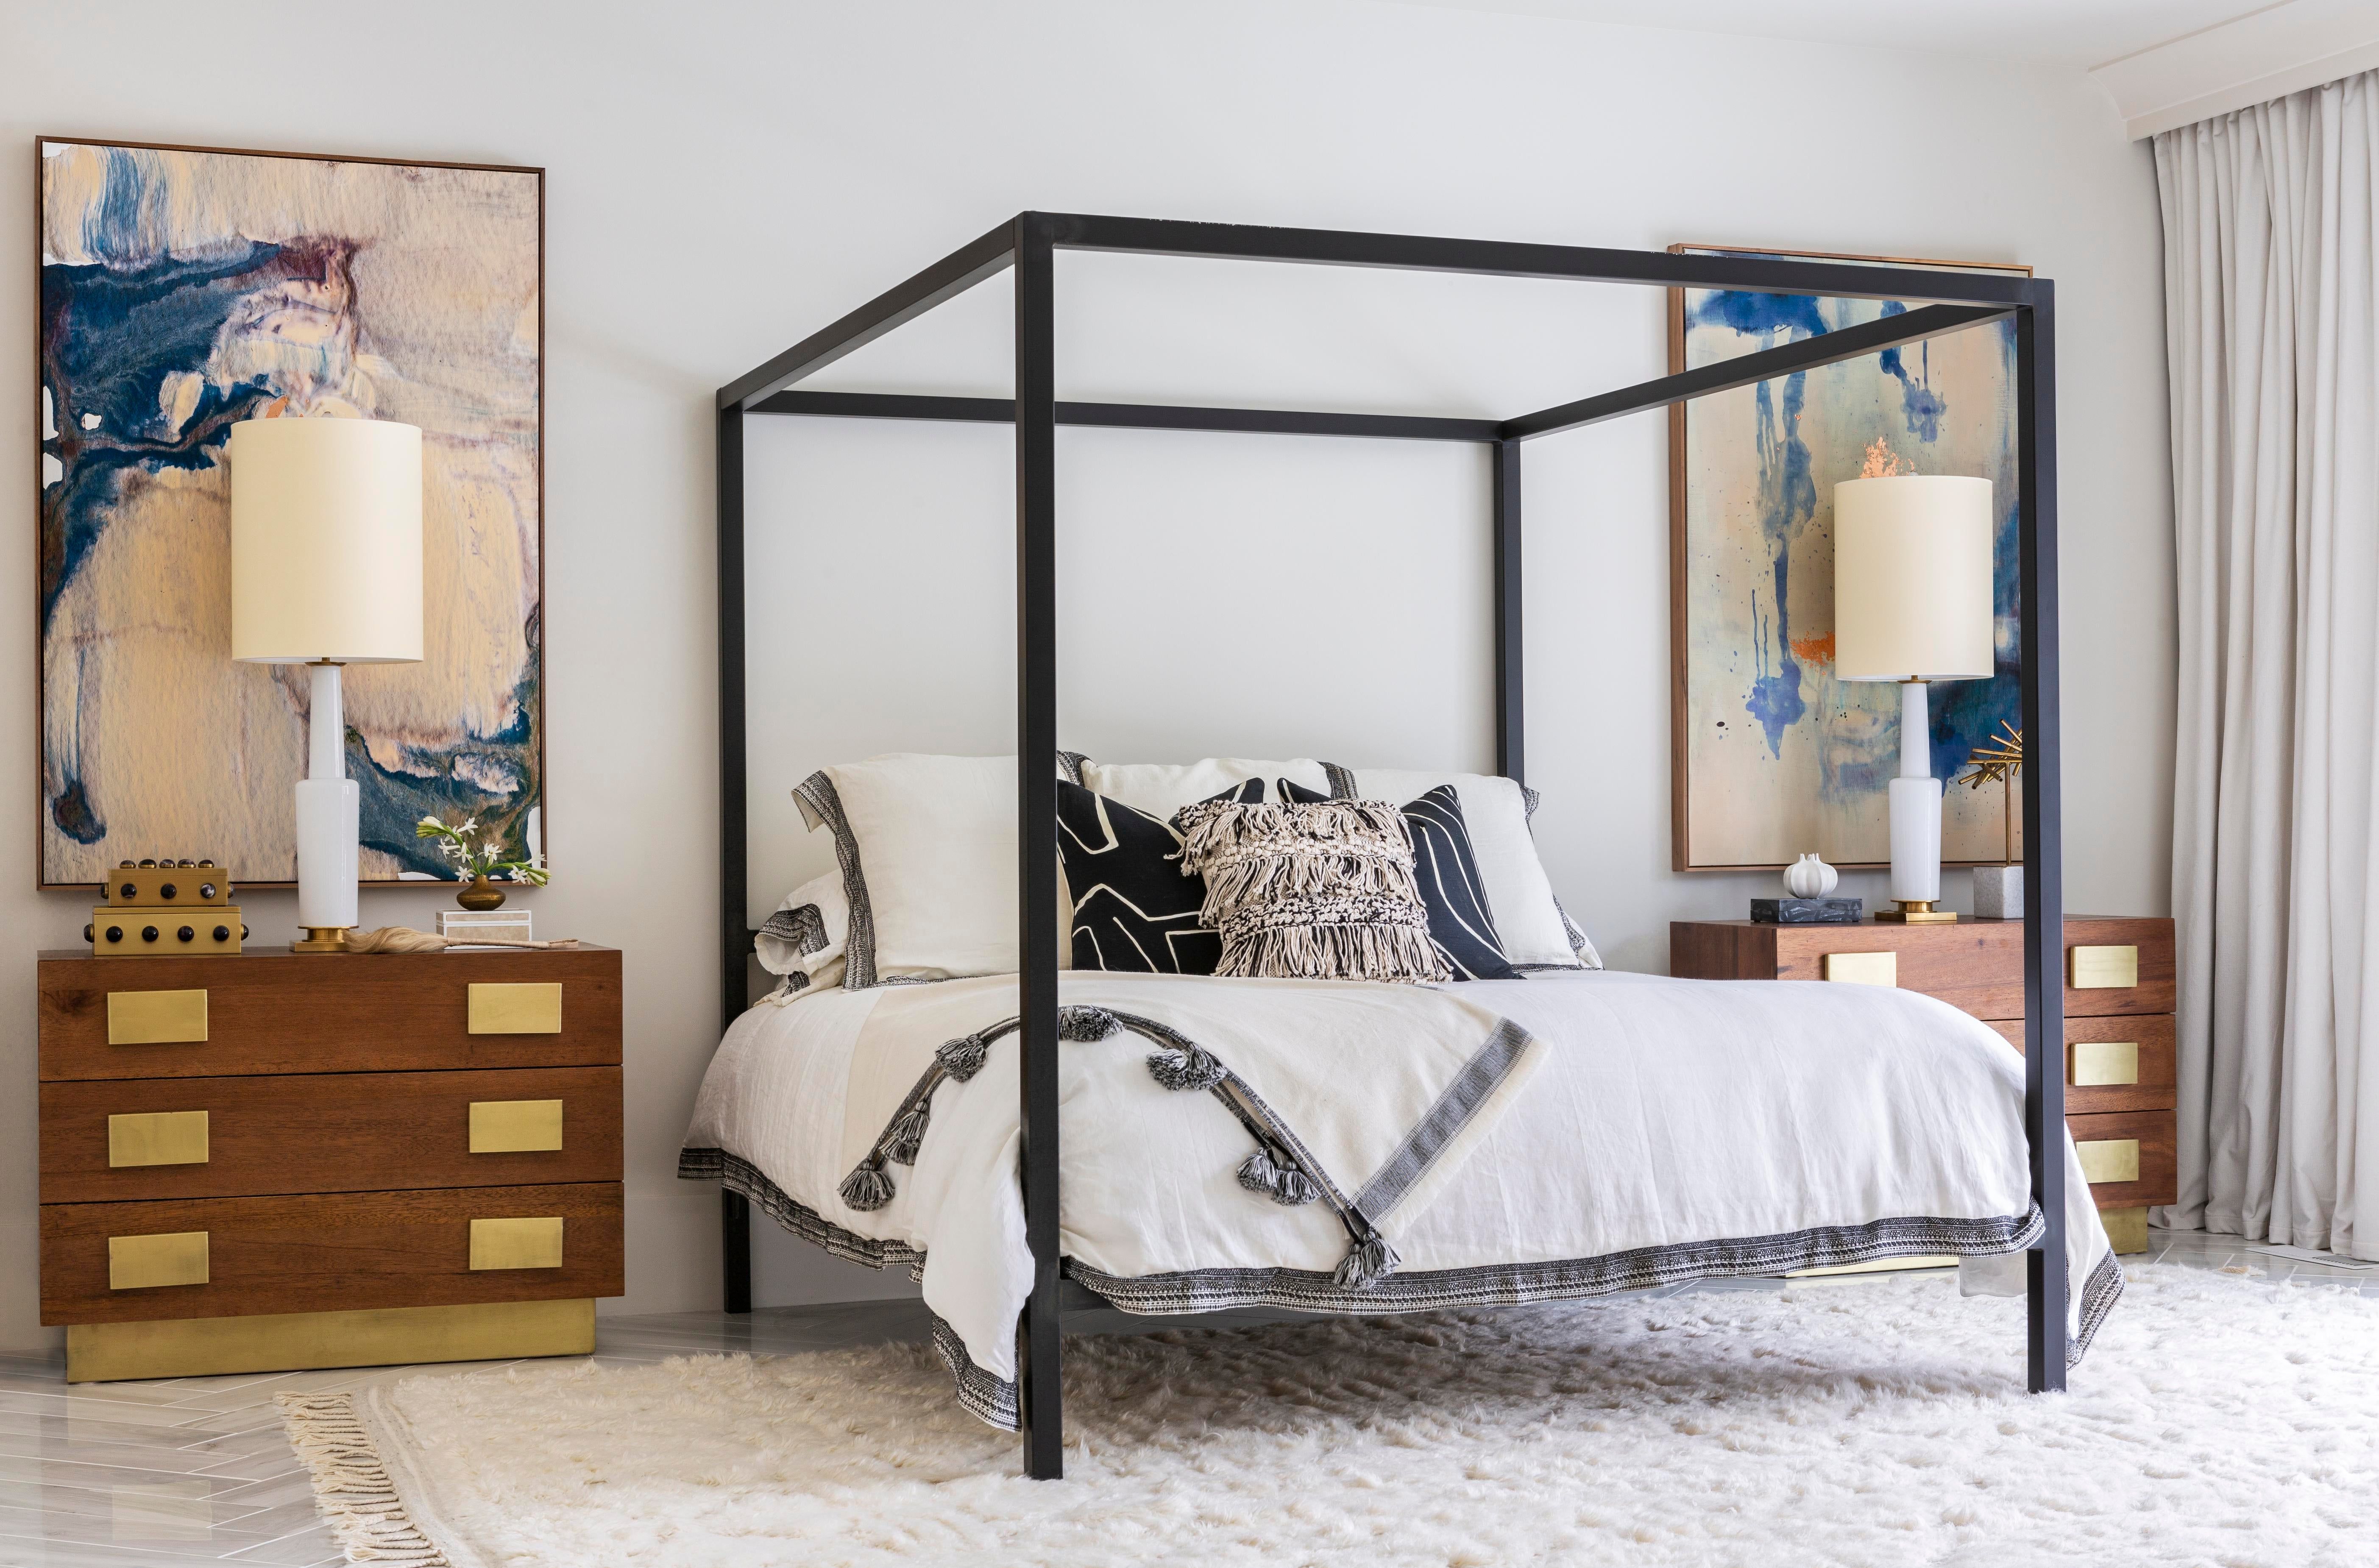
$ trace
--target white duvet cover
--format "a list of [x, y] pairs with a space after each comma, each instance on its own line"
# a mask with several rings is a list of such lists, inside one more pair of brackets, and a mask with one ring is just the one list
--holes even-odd
[[[1114, 1041], [1061, 1047], [1061, 1239], [1069, 1274], [1122, 1308], [1156, 1313], [1266, 1303], [1326, 1310], [1387, 1311], [1584, 1296], [1709, 1274], [1757, 1273], [1903, 1255], [1957, 1253], [1967, 1294], [2023, 1295], [2024, 1246], [2037, 1232], [2022, 1126], [2023, 1058], [1988, 1027], [1943, 1003], [1911, 992], [1859, 985], [1682, 980], [1581, 971], [1446, 988], [1541, 1041], [1541, 1061], [1493, 1121], [1440, 1172], [1427, 1207], [1402, 1218], [1395, 1272], [1353, 1290], [1333, 1285], [1348, 1233], [1327, 1203], [1285, 1208], [1244, 1188], [1234, 1174], [1251, 1148], [1249, 1130], [1217, 1097], [1169, 1092]], [[882, 1208], [853, 1210], [839, 1190], [915, 1075], [915, 1050], [860, 1049], [872, 1013], [905, 987], [817, 991], [747, 1012], [730, 1029], [703, 1085], [680, 1168], [689, 1177], [721, 1176], [789, 1227], [850, 1259], [916, 1266], [965, 1404], [988, 1421], [1014, 1424], [1014, 1330], [1032, 1276], [1017, 1178], [1016, 1037], [999, 1038], [972, 1079], [934, 1090], [927, 1135]], [[2122, 1284], [2069, 1138], [2066, 1146], [2071, 1354], [2077, 1360]], [[1163, 1019], [1208, 980], [1067, 971], [1061, 1000]], [[974, 992], [962, 1013], [976, 1030], [1015, 1014], [1012, 980], [941, 983]], [[945, 1039], [951, 1008], [916, 1010]]]

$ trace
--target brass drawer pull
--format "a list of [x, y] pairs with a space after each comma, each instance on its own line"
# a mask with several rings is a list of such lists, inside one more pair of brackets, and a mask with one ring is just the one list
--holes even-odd
[[469, 1223], [469, 1266], [472, 1271], [558, 1268], [563, 1266], [563, 1217], [476, 1218]]
[[107, 1038], [110, 1044], [201, 1043], [208, 1041], [208, 992], [203, 989], [191, 990], [107, 992]]
[[2068, 948], [2068, 985], [2073, 989], [2132, 989], [2138, 985], [2139, 950], [2135, 945], [2107, 946], [2076, 946]]
[[1896, 951], [1829, 953], [1820, 956], [1820, 974], [1824, 981], [1896, 987]]
[[2086, 1180], [2091, 1186], [2140, 1181], [2141, 1144], [2137, 1138], [2112, 1140], [2077, 1140], [2075, 1149]]
[[109, 1237], [110, 1290], [126, 1290], [208, 1284], [210, 1280], [209, 1233], [202, 1231]]
[[2079, 1087], [2139, 1084], [2140, 1080], [2140, 1049], [2138, 1042], [2073, 1042], [2069, 1046], [2070, 1067], [2069, 1082]]
[[563, 1147], [563, 1100], [471, 1102], [468, 1108], [469, 1151], [473, 1154], [514, 1152], [561, 1151]]
[[475, 1034], [518, 1033], [561, 1033], [562, 1026], [562, 985], [559, 983], [476, 983], [468, 984], [468, 1032]]
[[109, 1166], [115, 1168], [204, 1164], [209, 1162], [209, 1112], [194, 1111], [110, 1115], [108, 1118]]

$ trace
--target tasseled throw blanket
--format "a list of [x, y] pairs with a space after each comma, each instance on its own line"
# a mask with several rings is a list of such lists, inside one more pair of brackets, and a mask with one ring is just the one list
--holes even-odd
[[[1337, 1312], [1394, 1312], [1586, 1297], [1721, 1274], [1766, 1276], [1911, 1255], [1957, 1254], [1964, 1291], [2021, 1296], [2042, 1213], [2033, 1200], [2022, 1059], [1991, 1028], [1935, 999], [1881, 987], [1721, 983], [1600, 971], [1429, 987], [1067, 971], [1059, 982], [1069, 1039], [1057, 1053], [1062, 1135], [1061, 1253], [1073, 1281], [1130, 1312], [1176, 1313], [1258, 1305]], [[805, 993], [789, 1006], [755, 1007], [733, 1023], [703, 1082], [681, 1158], [682, 1176], [723, 1180], [781, 1225], [851, 1261], [916, 1270], [961, 1403], [991, 1422], [1014, 1425], [1017, 1318], [1035, 1282], [1020, 1194], [1014, 981], [1003, 978]], [[2065, 1149], [2070, 1344], [2084, 1347], [2121, 1287], [2084, 1174]]]
[[[1252, 1203], [1325, 1204], [1345, 1228], [1347, 1246], [1334, 1282], [1357, 1290], [1392, 1273], [1399, 1261], [1393, 1237], [1427, 1205], [1539, 1066], [1542, 1045], [1517, 1025], [1442, 991], [1346, 982], [1197, 979], [1067, 973], [1061, 981], [1060, 1048], [1097, 1073], [1141, 1073], [1171, 1093], [1213, 1097], [1238, 1120], [1247, 1138], [1231, 1172]], [[856, 1152], [839, 1196], [862, 1213], [884, 1208], [960, 1096], [997, 1104], [1012, 1119], [1017, 1103], [1012, 1067], [996, 1083], [978, 1081], [995, 1046], [1012, 1038], [1017, 1026], [1012, 976], [889, 989], [875, 1006], [858, 1041], [846, 1110], [846, 1147]]]

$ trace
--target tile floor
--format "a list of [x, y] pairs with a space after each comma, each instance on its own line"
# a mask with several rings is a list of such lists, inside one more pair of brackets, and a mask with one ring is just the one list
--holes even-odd
[[[208, 1562], [305, 1566], [342, 1562], [331, 1533], [317, 1519], [307, 1480], [282, 1432], [272, 1396], [290, 1392], [349, 1389], [424, 1372], [478, 1369], [412, 1367], [176, 1380], [161, 1382], [66, 1385], [59, 1359], [0, 1359], [0, 1564], [7, 1568], [165, 1568]], [[927, 1321], [921, 1303], [890, 1302], [764, 1310], [743, 1319], [709, 1312], [599, 1318], [596, 1360], [632, 1365], [693, 1352], [780, 1353], [926, 1335]], [[2379, 1298], [2379, 1269], [2349, 1270], [2273, 1256], [2228, 1237], [2155, 1231], [2146, 1258], [2275, 1279], [2352, 1286]], [[1143, 1330], [1175, 1321], [1138, 1319], [1106, 1309], [1069, 1314], [1069, 1332], [1103, 1333]], [[1666, 1288], [1668, 1292], [1777, 1286], [1769, 1280], [1720, 1280]], [[1856, 1288], [1858, 1275], [1796, 1283], [1796, 1287]], [[1295, 1314], [1228, 1314], [1238, 1321]]]

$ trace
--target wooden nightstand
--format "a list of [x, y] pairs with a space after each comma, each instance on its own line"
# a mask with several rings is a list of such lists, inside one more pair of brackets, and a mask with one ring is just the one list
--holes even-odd
[[[2076, 916], [2065, 920], [2068, 1118], [2107, 1229], [2119, 1253], [2146, 1248], [2146, 1207], [2176, 1201], [2175, 935], [2168, 918]], [[1922, 991], [1987, 1021], [2021, 1051], [2023, 1027], [2023, 923], [1962, 920], [1944, 924], [1777, 925], [1732, 921], [1672, 923], [1672, 974], [1690, 978], [1865, 981]]]
[[114, 959], [44, 952], [39, 962], [42, 1321], [68, 1326], [68, 1381], [590, 1352], [594, 1298], [623, 1293], [621, 961], [617, 950], [586, 947], [534, 952], [319, 957], [264, 947], [228, 957]]

